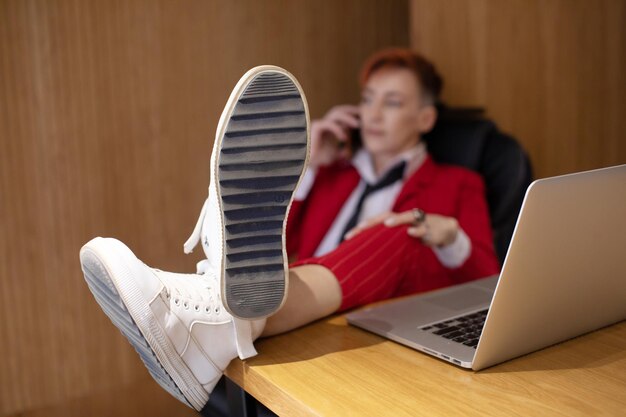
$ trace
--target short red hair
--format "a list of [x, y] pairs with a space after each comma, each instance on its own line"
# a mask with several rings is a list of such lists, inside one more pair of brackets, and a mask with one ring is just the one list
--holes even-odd
[[404, 68], [408, 69], [414, 73], [422, 89], [423, 93], [435, 103], [438, 101], [443, 85], [443, 80], [432, 63], [420, 55], [407, 48], [388, 48], [375, 53], [367, 59], [361, 70], [359, 79], [361, 88], [363, 88], [372, 74], [381, 69], [386, 68]]

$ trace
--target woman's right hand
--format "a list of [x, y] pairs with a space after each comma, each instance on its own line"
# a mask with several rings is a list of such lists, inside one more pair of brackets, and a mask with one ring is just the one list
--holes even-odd
[[348, 159], [351, 157], [352, 149], [350, 149], [350, 131], [353, 129], [358, 129], [360, 125], [359, 118], [359, 107], [352, 105], [340, 105], [330, 109], [322, 119], [312, 121], [311, 126], [311, 145], [309, 162], [309, 166], [316, 167], [328, 165], [339, 159]]

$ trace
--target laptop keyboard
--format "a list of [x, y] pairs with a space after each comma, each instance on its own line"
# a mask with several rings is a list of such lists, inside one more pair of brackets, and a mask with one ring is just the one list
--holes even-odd
[[426, 331], [464, 345], [476, 348], [487, 315], [488, 309], [477, 312], [421, 327], [420, 330]]

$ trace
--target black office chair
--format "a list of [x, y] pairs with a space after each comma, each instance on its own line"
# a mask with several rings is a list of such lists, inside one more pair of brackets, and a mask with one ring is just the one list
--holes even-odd
[[494, 123], [484, 118], [482, 109], [454, 109], [440, 105], [439, 110], [439, 119], [432, 131], [423, 137], [430, 152], [436, 162], [459, 165], [480, 173], [485, 181], [487, 197], [494, 236], [494, 245], [501, 264], [504, 260], [526, 190], [532, 181], [532, 168], [528, 155], [514, 138], [499, 131]]

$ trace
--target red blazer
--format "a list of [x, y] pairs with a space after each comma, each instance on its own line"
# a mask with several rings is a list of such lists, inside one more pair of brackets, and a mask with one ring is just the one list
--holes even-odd
[[[393, 212], [401, 212], [420, 207], [427, 213], [434, 213], [456, 218], [471, 241], [472, 247], [470, 256], [460, 267], [452, 269], [444, 267], [431, 249], [421, 251], [415, 256], [421, 256], [418, 274], [421, 278], [415, 283], [408, 283], [408, 288], [401, 288], [397, 295], [428, 290], [488, 276], [498, 273], [499, 265], [494, 248], [491, 228], [482, 179], [478, 174], [460, 167], [437, 164], [428, 156], [422, 165], [405, 183], [393, 206]], [[331, 226], [342, 207], [360, 181], [360, 176], [354, 167], [348, 163], [343, 162], [319, 169], [313, 186], [306, 200], [293, 202], [289, 214], [287, 228], [287, 249], [291, 259], [302, 260], [312, 256]]]

